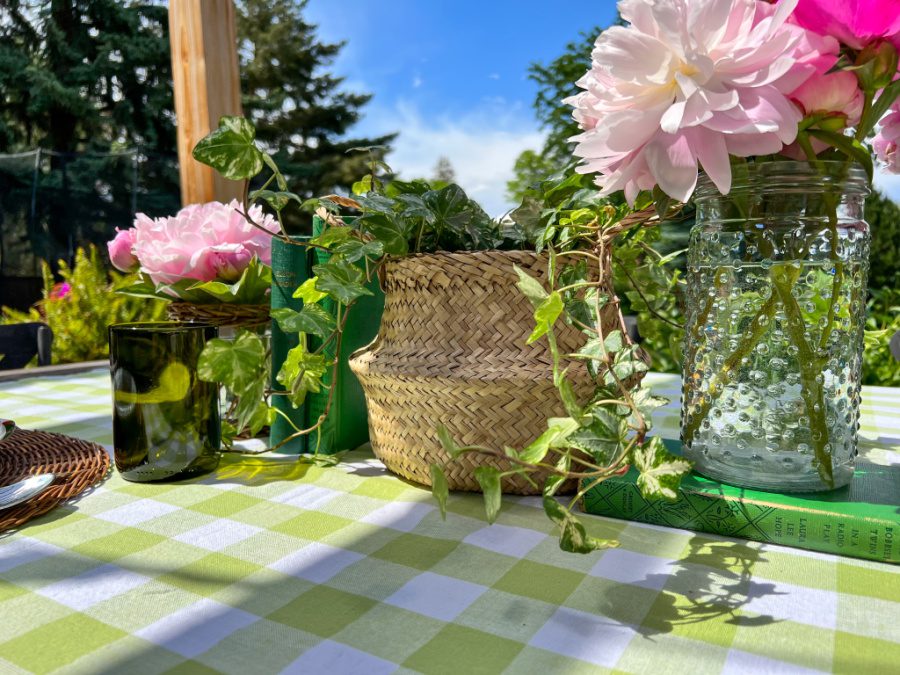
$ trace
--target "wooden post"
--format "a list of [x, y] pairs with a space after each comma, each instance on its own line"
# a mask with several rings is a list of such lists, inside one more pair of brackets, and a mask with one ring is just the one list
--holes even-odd
[[233, 198], [242, 199], [243, 182], [225, 180], [210, 168], [194, 160], [191, 153], [195, 144], [217, 126], [221, 115], [241, 115], [241, 103], [235, 27], [235, 10], [232, 0], [169, 0], [169, 21], [182, 203], [187, 204], [217, 200], [227, 202]]

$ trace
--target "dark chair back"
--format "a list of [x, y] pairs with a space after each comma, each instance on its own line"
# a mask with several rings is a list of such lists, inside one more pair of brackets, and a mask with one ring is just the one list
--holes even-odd
[[0, 325], [0, 355], [4, 355], [0, 362], [0, 370], [7, 370], [23, 368], [36, 356], [39, 367], [51, 364], [51, 351], [53, 336], [52, 331], [46, 324], [38, 322], [17, 324]]
[[890, 350], [892, 355], [895, 360], [900, 361], [900, 331], [897, 331], [892, 337], [890, 341]]

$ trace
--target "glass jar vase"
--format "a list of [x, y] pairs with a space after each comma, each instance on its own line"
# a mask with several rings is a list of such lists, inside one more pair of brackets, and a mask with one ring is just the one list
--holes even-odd
[[684, 452], [702, 475], [738, 486], [785, 492], [826, 490], [847, 484], [852, 479], [857, 442], [869, 234], [862, 212], [869, 185], [862, 167], [841, 162], [805, 162], [787, 161], [735, 166], [732, 190], [724, 197], [708, 179], [702, 177], [695, 194], [697, 212], [688, 254], [686, 330], [681, 424]]

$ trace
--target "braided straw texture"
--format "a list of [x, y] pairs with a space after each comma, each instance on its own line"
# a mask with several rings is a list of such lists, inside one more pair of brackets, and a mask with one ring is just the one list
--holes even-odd
[[[443, 464], [450, 489], [476, 491], [480, 489], [473, 472], [478, 466], [489, 465], [503, 471], [510, 469], [508, 460], [470, 453], [450, 463], [439, 442], [435, 428], [442, 423], [460, 445], [478, 445], [501, 451], [506, 446], [522, 449], [547, 429], [547, 418], [566, 415], [552, 380], [552, 358], [544, 339], [527, 346], [526, 341], [534, 327], [533, 306], [518, 288], [514, 264], [544, 282], [547, 278], [547, 258], [527, 251], [468, 253], [442, 253], [412, 256], [386, 264], [384, 278], [386, 301], [379, 334], [371, 344], [351, 356], [350, 366], [365, 390], [371, 442], [375, 454], [393, 472], [418, 483], [431, 485], [430, 464]], [[586, 339], [582, 333], [559, 322], [556, 335], [561, 353], [576, 352]], [[577, 394], [583, 397], [591, 393], [593, 384], [583, 362], [572, 362], [569, 372]], [[503, 478], [504, 492], [532, 495], [540, 490], [520, 476]], [[618, 327], [618, 311], [610, 305], [609, 325]]]
[[270, 308], [269, 304], [259, 305], [247, 305], [220, 303], [198, 304], [184, 302], [170, 302], [166, 309], [169, 320], [187, 322], [198, 322], [218, 326], [253, 327], [268, 323], [270, 319]]
[[18, 429], [0, 443], [0, 485], [8, 485], [36, 474], [51, 472], [57, 475], [54, 483], [42, 493], [23, 503], [0, 511], [0, 532], [20, 526], [29, 520], [46, 513], [62, 502], [77, 496], [103, 479], [109, 471], [110, 461], [108, 454], [101, 445], [53, 433]]

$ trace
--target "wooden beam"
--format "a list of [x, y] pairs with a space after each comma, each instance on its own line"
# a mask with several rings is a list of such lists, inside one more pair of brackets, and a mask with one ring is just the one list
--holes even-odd
[[221, 115], [241, 115], [241, 105], [234, 4], [232, 0], [169, 0], [169, 21], [182, 203], [187, 204], [217, 200], [226, 202], [242, 196], [242, 183], [224, 179], [210, 168], [194, 160], [191, 154], [195, 143], [217, 127]]

